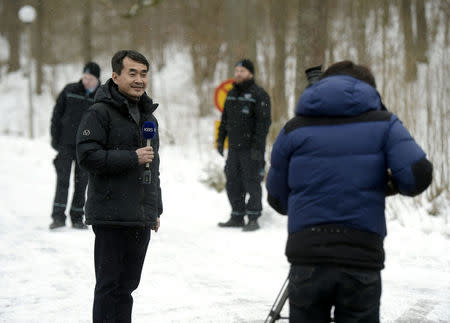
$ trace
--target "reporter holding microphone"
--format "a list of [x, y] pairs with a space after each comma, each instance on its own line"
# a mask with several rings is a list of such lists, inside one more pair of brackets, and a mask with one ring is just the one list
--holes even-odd
[[112, 78], [99, 88], [93, 105], [85, 114], [78, 130], [77, 139], [77, 156], [80, 166], [89, 172], [88, 198], [86, 204], [86, 224], [92, 225], [95, 236], [95, 246], [94, 251], [96, 282], [93, 309], [93, 322], [131, 322], [131, 317], [133, 300], [131, 294], [139, 285], [143, 265], [152, 230], [157, 232], [160, 226], [160, 216], [163, 212], [159, 174], [159, 147], [158, 124], [153, 114], [157, 107], [145, 92], [148, 81], [149, 63], [143, 55], [131, 50], [120, 50], [112, 58]]

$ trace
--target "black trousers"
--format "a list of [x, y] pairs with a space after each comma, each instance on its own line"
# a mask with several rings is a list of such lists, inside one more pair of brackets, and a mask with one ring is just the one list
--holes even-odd
[[[264, 161], [254, 160], [252, 159], [250, 150], [246, 149], [241, 150], [233, 149], [229, 149], [225, 166], [226, 186], [227, 193], [232, 209], [232, 216], [244, 216], [246, 213], [250, 219], [259, 217], [262, 210], [262, 205], [261, 200], [262, 196], [261, 181], [261, 171], [263, 167]], [[246, 195], [250, 195], [246, 203]]]
[[111, 226], [93, 225], [93, 229], [96, 235], [94, 252], [96, 281], [93, 309], [93, 323], [124, 323], [131, 322], [131, 317], [133, 301], [132, 292], [138, 287], [145, 257], [150, 239], [150, 227], [133, 227]]
[[73, 163], [75, 163], [74, 186], [74, 191], [70, 210], [70, 214], [72, 222], [81, 222], [84, 214], [85, 194], [86, 188], [88, 181], [88, 173], [79, 167], [76, 161], [76, 149], [74, 145], [65, 145], [59, 147], [58, 154], [54, 160], [54, 164], [57, 175], [57, 182], [52, 214], [52, 218], [57, 221], [65, 221], [66, 217], [65, 212], [67, 204], [70, 181], [70, 177]]
[[364, 270], [340, 267], [322, 266], [310, 266], [292, 265], [289, 277], [289, 287], [290, 323], [330, 323], [330, 311], [334, 305], [334, 317], [336, 323], [350, 323], [354, 322], [379, 323], [379, 314], [381, 291], [381, 283], [380, 270]]

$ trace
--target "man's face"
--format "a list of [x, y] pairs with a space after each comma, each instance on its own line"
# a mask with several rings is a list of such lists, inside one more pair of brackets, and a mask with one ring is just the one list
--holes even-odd
[[146, 89], [148, 81], [148, 70], [145, 64], [134, 61], [128, 57], [123, 58], [123, 68], [120, 75], [113, 71], [112, 77], [113, 81], [118, 87], [120, 92], [133, 99], [139, 99], [144, 93]]
[[83, 73], [82, 78], [82, 83], [86, 90], [94, 90], [97, 86], [99, 82], [97, 78], [93, 75], [88, 73]]
[[244, 67], [240, 66], [237, 66], [236, 65], [234, 74], [235, 82], [238, 83], [238, 84], [250, 79], [253, 78], [253, 74], [248, 70]]

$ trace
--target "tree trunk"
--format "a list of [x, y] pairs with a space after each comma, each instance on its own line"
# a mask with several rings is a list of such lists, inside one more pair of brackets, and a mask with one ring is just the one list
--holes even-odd
[[35, 39], [35, 47], [34, 45], [35, 51], [34, 55], [36, 62], [36, 85], [35, 89], [37, 94], [42, 94], [43, 76], [43, 69], [44, 45], [43, 24], [45, 8], [44, 7], [44, 0], [38, 0], [36, 8], [37, 14], [36, 26]]
[[256, 34], [257, 28], [254, 19], [249, 19], [254, 13], [255, 4], [254, 0], [246, 0], [245, 3], [245, 37], [244, 42], [245, 40], [247, 50], [245, 56], [253, 61], [255, 68], [255, 72], [257, 69], [257, 59], [256, 61], [257, 55], [256, 51], [257, 39]]
[[248, 19], [254, 14], [253, 11], [255, 4], [253, 0], [248, 0], [243, 2], [240, 0], [228, 0], [224, 3], [226, 12], [225, 16], [226, 21], [224, 33], [226, 34], [227, 40], [227, 69], [229, 77], [234, 76], [234, 68], [237, 61], [244, 58], [249, 58], [255, 64], [255, 70], [257, 70], [256, 51], [256, 44], [257, 40], [256, 33], [256, 27], [253, 19]]
[[228, 77], [233, 77], [234, 73], [234, 69], [236, 62], [244, 56], [243, 50], [241, 46], [240, 38], [241, 32], [240, 25], [242, 20], [241, 16], [242, 12], [241, 10], [235, 10], [239, 5], [240, 0], [229, 0], [225, 2], [226, 10], [226, 19], [227, 23], [225, 24], [226, 28], [225, 32], [227, 39], [227, 63]]
[[[220, 16], [223, 12], [223, 2], [216, 0], [207, 2], [207, 4], [198, 2], [194, 6], [191, 2], [183, 4], [186, 14], [185, 14], [187, 34], [193, 67], [194, 79], [194, 84], [199, 101], [198, 109], [199, 117], [205, 116], [213, 112], [214, 74], [220, 58], [220, 49], [222, 42], [220, 29], [216, 21], [224, 18]], [[209, 12], [216, 12], [217, 16], [212, 16]], [[198, 19], [198, 17], [204, 17], [204, 19]]]
[[329, 53], [328, 57], [328, 61], [326, 60], [326, 56], [325, 56], [323, 64], [325, 65], [325, 64], [329, 65], [330, 64], [335, 63], [335, 54], [334, 52], [336, 43], [332, 32], [330, 32], [331, 28], [328, 24], [331, 24], [332, 20], [331, 16], [332, 17], [335, 16], [337, 11], [337, 4], [333, 1], [331, 1], [327, 0], [327, 9], [326, 13], [323, 13], [325, 22], [327, 23], [327, 27], [325, 32], [326, 36], [326, 44], [324, 47], [328, 52]]
[[417, 69], [415, 55], [415, 50], [413, 35], [412, 25], [411, 8], [411, 4], [410, 0], [401, 0], [401, 21], [403, 29], [404, 41], [404, 51], [405, 57], [404, 61], [405, 67], [405, 72], [404, 77], [406, 82], [414, 82], [417, 78]]
[[287, 115], [287, 103], [285, 89], [285, 64], [287, 56], [286, 47], [286, 41], [287, 25], [285, 17], [285, 6], [281, 5], [278, 0], [272, 0], [271, 5], [271, 24], [273, 32], [275, 49], [274, 66], [274, 80], [273, 87], [270, 92], [272, 93], [271, 104], [272, 102], [272, 120], [275, 126], [279, 122], [284, 123]]
[[82, 2], [83, 6], [83, 15], [82, 24], [81, 29], [82, 27], [82, 38], [81, 36], [82, 44], [82, 55], [84, 62], [82, 63], [86, 63], [92, 60], [93, 55], [92, 50], [92, 31], [93, 33], [92, 26], [92, 0], [85, 0]]
[[389, 0], [383, 0], [382, 5], [383, 3], [382, 12], [382, 47], [383, 45], [382, 52], [382, 88], [381, 93], [382, 97], [386, 96], [387, 83], [388, 79], [387, 72], [388, 68], [387, 63], [388, 65], [387, 58], [387, 41], [388, 43], [387, 35], [389, 20]]
[[208, 46], [203, 44], [191, 44], [191, 54], [194, 72], [194, 83], [199, 101], [198, 111], [201, 118], [211, 113], [213, 105], [212, 99], [214, 91], [213, 82], [212, 83], [216, 65], [218, 61], [217, 54], [212, 48], [208, 48]]
[[354, 30], [355, 34], [355, 40], [358, 56], [358, 64], [370, 66], [370, 58], [367, 51], [366, 30], [366, 25], [368, 16], [366, 0], [359, 0], [354, 2], [355, 10], [354, 9], [355, 22], [355, 26]]
[[308, 0], [299, 0], [297, 32], [297, 49], [296, 47], [297, 56], [295, 84], [295, 95], [297, 100], [307, 85], [307, 82], [304, 71], [310, 67], [324, 64], [325, 60], [325, 54], [328, 34], [327, 30], [328, 18], [327, 6], [320, 1]]
[[4, 7], [3, 11], [4, 15], [3, 20], [6, 22], [7, 30], [6, 34], [9, 45], [9, 48], [8, 72], [13, 72], [19, 70], [20, 66], [20, 54], [19, 50], [20, 40], [20, 34], [22, 30], [21, 22], [18, 17], [18, 12], [20, 8], [20, 3], [17, 1], [6, 0], [8, 1], [4, 1]]
[[416, 10], [416, 22], [417, 32], [416, 53], [416, 57], [417, 61], [425, 63], [429, 62], [428, 61], [427, 55], [428, 47], [428, 41], [427, 37], [428, 31], [426, 16], [425, 9], [425, 0], [415, 0]]

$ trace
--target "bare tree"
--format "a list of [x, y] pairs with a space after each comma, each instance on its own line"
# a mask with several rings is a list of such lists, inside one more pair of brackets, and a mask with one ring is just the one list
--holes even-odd
[[43, 60], [45, 48], [43, 39], [44, 37], [44, 25], [43, 25], [45, 10], [44, 4], [44, 0], [36, 0], [36, 8], [37, 14], [35, 35], [34, 50], [34, 56], [36, 60], [36, 85], [35, 89], [37, 94], [42, 94], [42, 88], [44, 80], [43, 75]]
[[286, 45], [287, 30], [286, 11], [286, 1], [282, 1], [282, 3], [276, 0], [271, 0], [271, 25], [273, 33], [275, 53], [274, 62], [274, 80], [273, 87], [268, 91], [271, 93], [272, 103], [272, 121], [275, 128], [280, 128], [275, 126], [280, 122], [283, 124], [287, 116], [287, 105], [285, 79], [287, 54]]
[[307, 84], [304, 73], [305, 69], [314, 66], [324, 64], [325, 60], [325, 53], [328, 35], [327, 29], [328, 19], [327, 6], [321, 2], [312, 0], [299, 0], [298, 14], [297, 49], [296, 80], [295, 91], [295, 95], [300, 95], [303, 91]]
[[428, 31], [426, 15], [425, 8], [425, 0], [416, 0], [415, 3], [416, 11], [415, 9], [416, 14], [416, 18], [417, 40], [415, 46], [416, 53], [416, 57], [417, 61], [425, 63], [429, 62], [427, 56], [428, 46]]
[[366, 28], [368, 13], [368, 5], [366, 0], [360, 0], [352, 2], [353, 4], [352, 8], [353, 10], [354, 28], [352, 28], [354, 36], [357, 51], [358, 55], [358, 64], [369, 65], [370, 63], [369, 56], [367, 51]]
[[[221, 57], [221, 46], [222, 42], [220, 32], [220, 28], [216, 25], [218, 15], [223, 15], [223, 4], [220, 0], [203, 1], [193, 1], [185, 4], [185, 21], [187, 32], [187, 38], [192, 61], [195, 87], [199, 101], [198, 111], [200, 117], [205, 116], [211, 113], [213, 105], [212, 94], [214, 91], [214, 74], [218, 63]], [[197, 18], [202, 16], [202, 20]]]
[[84, 0], [80, 3], [82, 3], [83, 16], [82, 21], [82, 30], [81, 34], [82, 50], [83, 62], [87, 62], [91, 61], [93, 56], [92, 49], [92, 35], [93, 31], [92, 24], [92, 0]]
[[387, 82], [388, 79], [387, 74], [388, 69], [387, 66], [388, 65], [387, 58], [387, 41], [388, 43], [387, 34], [389, 26], [389, 0], [382, 0], [382, 11], [381, 9], [382, 17], [381, 21], [382, 25], [381, 27], [382, 31], [382, 63], [381, 61], [382, 67], [382, 88], [381, 93], [383, 96], [386, 94]]
[[417, 80], [417, 70], [414, 46], [414, 42], [412, 25], [411, 4], [410, 0], [401, 0], [401, 8], [400, 6], [402, 29], [403, 29], [404, 43], [404, 53], [405, 57], [404, 61], [405, 71], [404, 77], [406, 82], [411, 82]]
[[225, 37], [227, 48], [227, 57], [228, 75], [232, 77], [236, 61], [243, 58], [248, 58], [253, 61], [256, 68], [256, 53], [257, 31], [254, 20], [249, 18], [254, 15], [254, 11], [257, 6], [253, 0], [244, 1], [238, 0], [230, 0], [225, 2], [224, 6], [225, 16], [224, 14], [225, 22], [223, 25], [223, 32]]
[[20, 68], [19, 43], [20, 38], [21, 24], [18, 17], [18, 12], [20, 8], [20, 4], [19, 1], [4, 1], [3, 15], [2, 19], [5, 23], [7, 27], [6, 34], [9, 45], [9, 53], [8, 68], [8, 72], [12, 72], [17, 70]]

